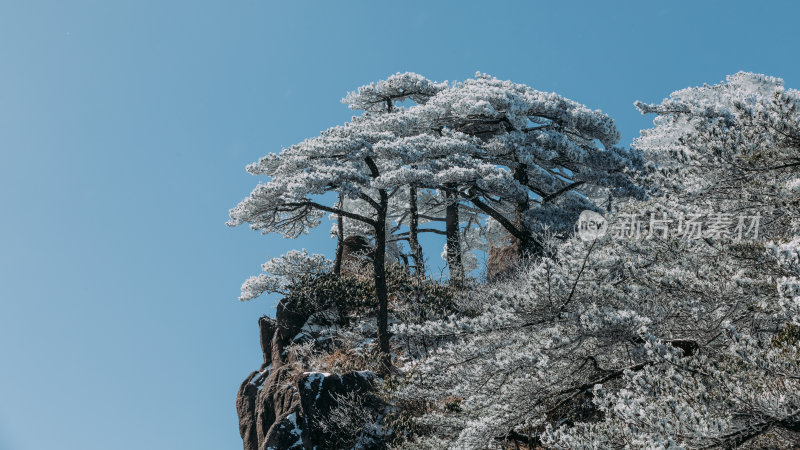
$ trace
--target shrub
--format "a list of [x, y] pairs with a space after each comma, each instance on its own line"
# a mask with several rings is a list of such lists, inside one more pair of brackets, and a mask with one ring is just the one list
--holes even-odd
[[340, 326], [347, 325], [349, 316], [366, 312], [372, 312], [375, 306], [374, 285], [354, 277], [331, 274], [323, 274], [319, 275], [306, 275], [290, 285], [286, 299], [287, 304], [292, 305], [292, 309], [308, 317], [315, 312], [333, 308], [337, 311]]

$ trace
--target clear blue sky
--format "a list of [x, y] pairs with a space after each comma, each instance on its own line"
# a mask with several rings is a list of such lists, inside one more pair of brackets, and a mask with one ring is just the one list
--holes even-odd
[[659, 101], [675, 89], [719, 80], [742, 69], [783, 77], [790, 87], [800, 88], [798, 2], [461, 2], [325, 3], [253, 1], [4, 1], [0, 5], [0, 282], [0, 449], [240, 449], [234, 401], [239, 382], [259, 364], [256, 318], [274, 311], [274, 300], [237, 303], [238, 287], [266, 258], [296, 247], [328, 252], [334, 248], [325, 231], [296, 242], [224, 226], [228, 212], [258, 181], [244, 172], [245, 164], [348, 119], [352, 113], [338, 101], [347, 91], [399, 71], [414, 71], [436, 80], [464, 79], [479, 71], [556, 92], [613, 115], [627, 145], [649, 121], [632, 107], [633, 100]]

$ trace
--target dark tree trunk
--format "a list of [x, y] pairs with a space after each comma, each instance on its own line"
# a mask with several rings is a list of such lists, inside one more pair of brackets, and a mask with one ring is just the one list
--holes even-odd
[[[516, 202], [515, 207], [515, 225], [520, 228], [524, 228], [523, 219], [523, 215], [529, 208], [529, 199], [527, 193], [526, 194], [525, 199]], [[514, 171], [514, 179], [524, 186], [528, 185], [529, 180], [527, 172], [527, 165], [523, 164], [518, 164]]]
[[[382, 354], [382, 369], [388, 373], [391, 369], [391, 357], [388, 330], [388, 296], [386, 280], [385, 258], [386, 244], [386, 221], [388, 210], [388, 195], [386, 190], [379, 188], [379, 202], [372, 202], [376, 212], [376, 217], [373, 223], [375, 235], [373, 258], [374, 277], [376, 296], [378, 301], [377, 330], [379, 349]], [[364, 158], [373, 178], [377, 178], [380, 174], [379, 170], [373, 159], [369, 156]]]
[[419, 220], [417, 202], [416, 188], [412, 186], [409, 189], [409, 212], [410, 216], [409, 231], [409, 243], [414, 261], [415, 275], [419, 278], [423, 278], [425, 275], [425, 269], [422, 250], [418, 240], [418, 226]]
[[[514, 225], [520, 229], [525, 229], [526, 225], [524, 222], [524, 214], [530, 207], [529, 198], [526, 191], [525, 199], [515, 202], [515, 210]], [[514, 179], [524, 186], [528, 185], [529, 179], [527, 171], [527, 165], [523, 164], [517, 164], [517, 166], [514, 170]], [[516, 248], [516, 257], [520, 259], [525, 258], [528, 254], [530, 250], [525, 244], [515, 237], [512, 236], [512, 248]]]
[[458, 208], [459, 204], [458, 195], [453, 189], [446, 189], [446, 239], [447, 261], [450, 273], [450, 283], [453, 285], [459, 285], [463, 284], [464, 278], [464, 273], [461, 256], [461, 251], [459, 229], [459, 219]]
[[385, 255], [386, 241], [386, 218], [388, 207], [388, 196], [385, 190], [380, 190], [380, 206], [378, 210], [374, 229], [375, 233], [375, 237], [373, 261], [375, 289], [378, 302], [377, 327], [379, 349], [382, 354], [382, 361], [383, 369], [387, 371], [391, 369], [391, 360], [388, 329], [388, 296], [386, 280]]
[[[333, 274], [339, 275], [341, 272], [342, 258], [344, 247], [343, 224], [343, 216], [337, 214], [337, 246], [336, 253], [333, 270]], [[338, 209], [342, 209], [343, 205], [343, 198], [341, 192], [340, 194], [337, 206]]]

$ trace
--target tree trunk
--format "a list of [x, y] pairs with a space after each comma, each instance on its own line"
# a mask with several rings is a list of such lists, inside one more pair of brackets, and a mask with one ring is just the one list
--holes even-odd
[[[524, 223], [524, 214], [530, 207], [529, 198], [526, 190], [526, 194], [524, 200], [515, 201], [515, 213], [514, 224], [519, 230], [526, 229], [526, 224]], [[528, 256], [530, 249], [526, 243], [512, 236], [512, 244], [511, 249], [516, 248], [516, 257], [520, 259], [520, 260]], [[527, 171], [527, 165], [518, 163], [516, 168], [514, 170], [514, 179], [524, 186], [528, 185], [529, 179]]]
[[[526, 194], [525, 199], [515, 202], [515, 225], [521, 229], [524, 228], [523, 219], [523, 215], [529, 208], [529, 199], [527, 193]], [[527, 186], [529, 181], [527, 171], [527, 165], [523, 164], [517, 164], [517, 166], [514, 170], [514, 179], [524, 186]]]
[[[342, 259], [344, 247], [343, 224], [343, 216], [337, 214], [337, 246], [336, 253], [333, 270], [333, 273], [337, 275], [341, 274]], [[343, 204], [343, 198], [340, 192], [337, 208], [342, 210]]]
[[461, 251], [459, 229], [459, 221], [458, 206], [459, 208], [458, 194], [452, 189], [445, 190], [446, 204], [446, 245], [447, 261], [450, 274], [450, 283], [453, 285], [459, 285], [463, 284], [464, 278], [464, 271], [461, 258]]
[[416, 188], [412, 186], [409, 189], [409, 211], [410, 215], [409, 232], [409, 243], [414, 261], [415, 275], [419, 278], [423, 278], [425, 275], [425, 269], [422, 250], [418, 240], [418, 226], [419, 220], [417, 202]]
[[378, 302], [377, 327], [378, 340], [383, 369], [388, 372], [391, 368], [391, 359], [388, 330], [388, 296], [386, 280], [385, 258], [386, 240], [386, 219], [388, 207], [388, 196], [385, 190], [380, 190], [380, 206], [378, 210], [374, 229], [375, 233], [375, 238], [373, 260], [375, 289]]

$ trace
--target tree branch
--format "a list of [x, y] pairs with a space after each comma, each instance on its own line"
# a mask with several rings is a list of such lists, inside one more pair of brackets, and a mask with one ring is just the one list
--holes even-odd
[[535, 250], [540, 250], [543, 248], [541, 244], [534, 239], [530, 234], [521, 230], [505, 217], [501, 213], [480, 200], [478, 197], [469, 191], [467, 199], [473, 203], [478, 208], [487, 214], [499, 223], [514, 237], [527, 244], [535, 244]]
[[566, 186], [553, 193], [543, 197], [542, 202], [544, 204], [557, 197], [586, 183], [583, 181], [577, 181]]
[[377, 223], [373, 220], [361, 215], [347, 211], [338, 208], [330, 207], [308, 200], [304, 201], [306, 202], [292, 203], [287, 203], [284, 205], [291, 207], [304, 207], [302, 206], [312, 207], [319, 210], [339, 215], [374, 226]]
[[[417, 230], [417, 233], [434, 233], [442, 235], [446, 235], [446, 232], [441, 230], [430, 228], [421, 228]], [[405, 236], [409, 235], [410, 232], [401, 232], [403, 233], [398, 233], [394, 235], [396, 236]]]

